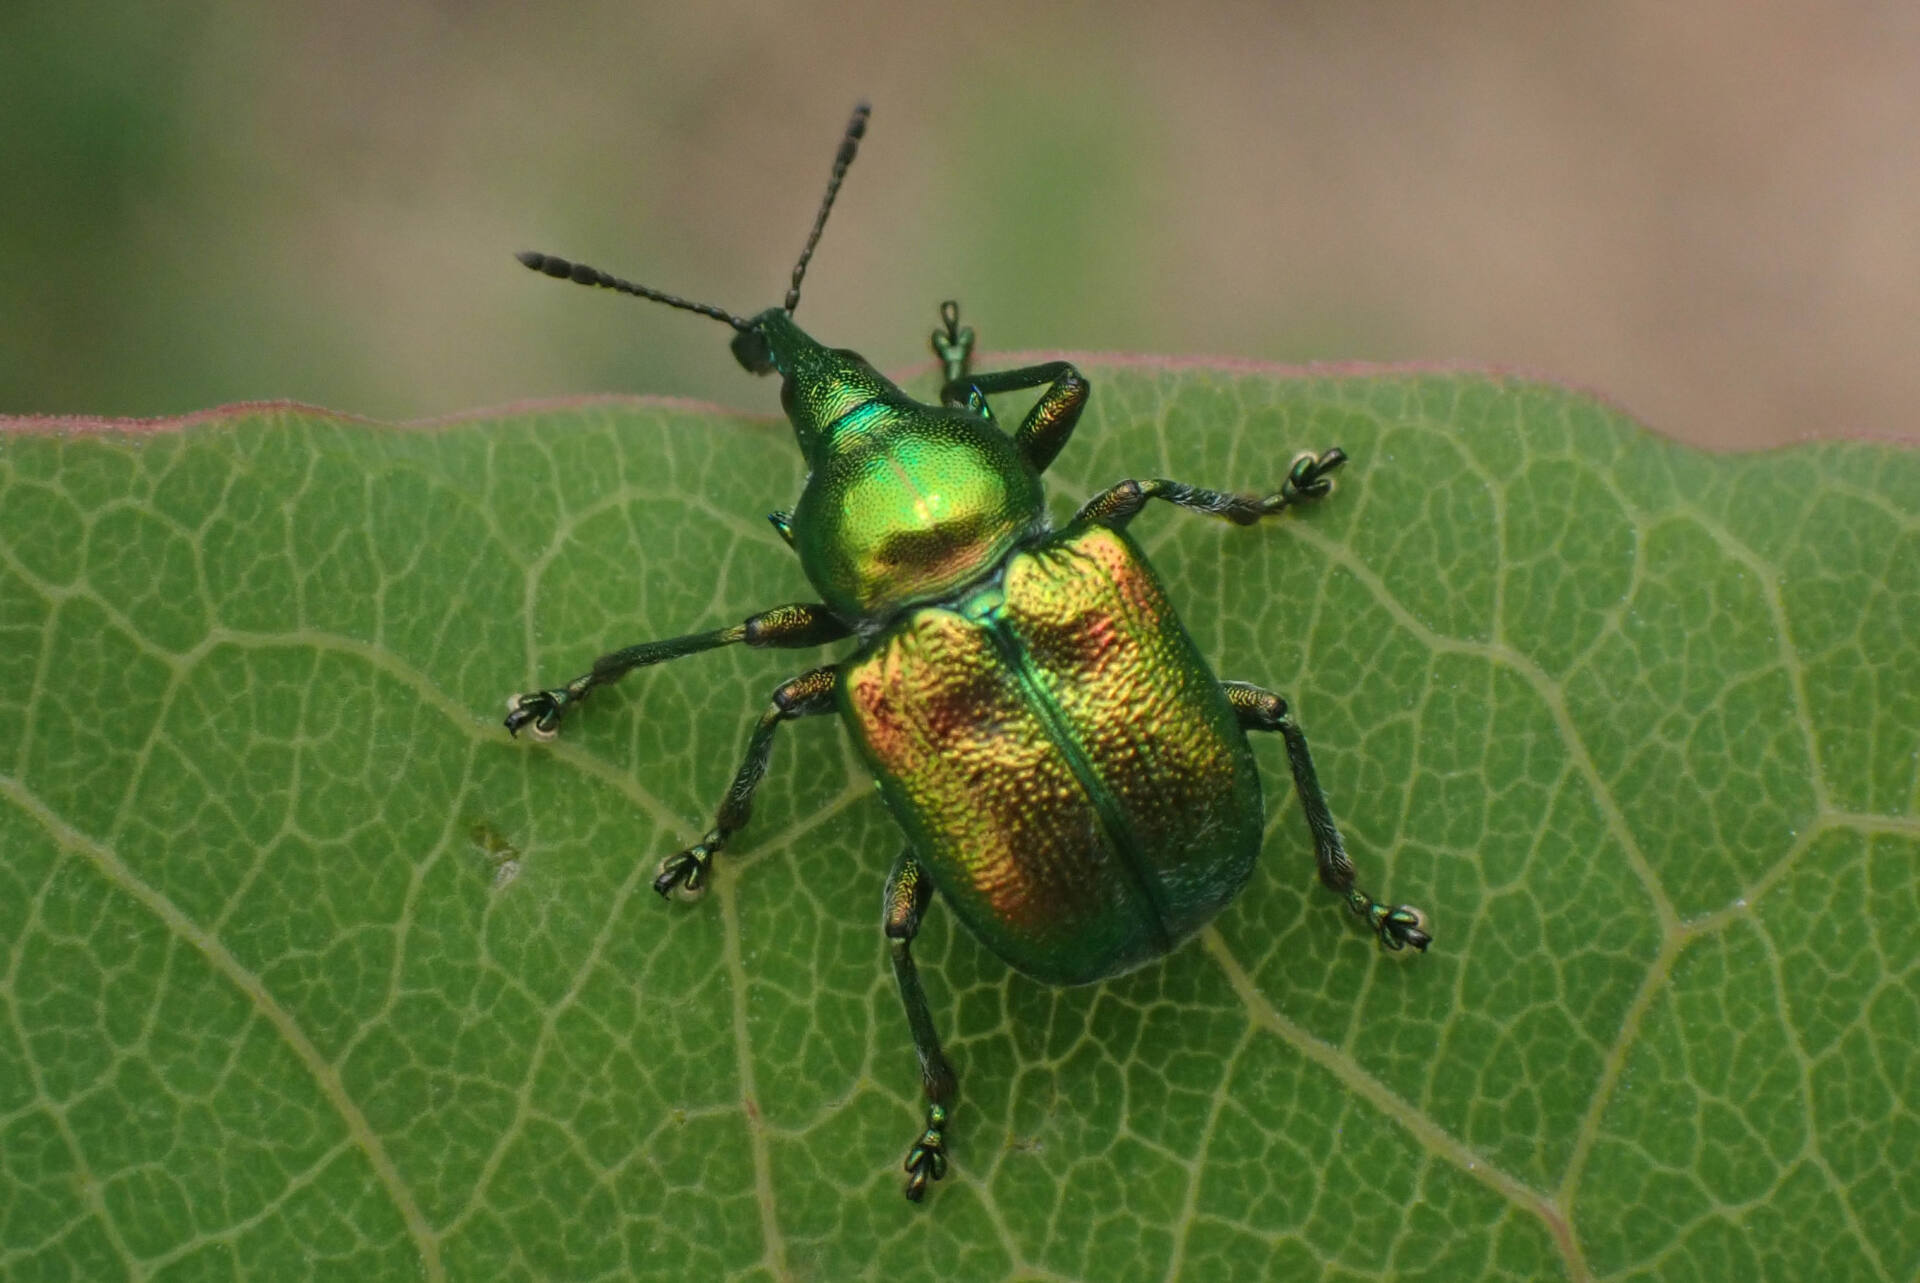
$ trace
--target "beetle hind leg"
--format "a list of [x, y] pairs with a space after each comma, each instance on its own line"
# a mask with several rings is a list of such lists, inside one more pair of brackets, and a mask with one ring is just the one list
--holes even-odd
[[955, 1074], [943, 1054], [911, 954], [911, 946], [932, 893], [932, 885], [909, 851], [902, 852], [888, 878], [884, 896], [883, 926], [896, 979], [920, 1063], [926, 1103], [925, 1128], [909, 1149], [904, 1167], [909, 1176], [903, 1193], [910, 1201], [921, 1202], [928, 1184], [944, 1177], [948, 1160], [944, 1133], [957, 1083]]
[[1424, 913], [1411, 905], [1386, 906], [1356, 885], [1356, 871], [1342, 841], [1319, 784], [1304, 735], [1290, 715], [1286, 701], [1274, 693], [1248, 683], [1223, 680], [1222, 687], [1246, 731], [1278, 731], [1285, 740], [1291, 772], [1314, 843], [1319, 878], [1326, 887], [1344, 898], [1350, 910], [1367, 922], [1384, 948], [1395, 951], [1410, 947], [1424, 951], [1431, 942]]

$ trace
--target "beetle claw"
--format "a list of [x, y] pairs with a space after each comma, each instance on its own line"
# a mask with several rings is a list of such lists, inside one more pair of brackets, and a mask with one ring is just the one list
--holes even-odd
[[508, 713], [503, 724], [515, 738], [522, 729], [530, 729], [535, 738], [549, 740], [555, 737], [568, 698], [565, 691], [547, 690], [512, 695], [507, 701]]
[[1424, 952], [1431, 942], [1431, 937], [1425, 929], [1427, 920], [1423, 912], [1412, 905], [1401, 905], [1382, 912], [1376, 925], [1383, 947], [1395, 952], [1409, 947]]
[[698, 898], [705, 891], [706, 879], [718, 844], [704, 841], [661, 859], [656, 877], [652, 884], [654, 890], [664, 899], [678, 898], [689, 901]]
[[1329, 474], [1346, 462], [1347, 457], [1341, 447], [1335, 446], [1320, 454], [1309, 452], [1296, 456], [1290, 468], [1284, 491], [1295, 498], [1320, 499], [1331, 493], [1334, 484]]
[[931, 343], [936, 355], [947, 363], [959, 362], [963, 367], [974, 345], [974, 330], [970, 327], [962, 327], [959, 323], [959, 311], [957, 301], [942, 302], [940, 310], [942, 327], [932, 332]]

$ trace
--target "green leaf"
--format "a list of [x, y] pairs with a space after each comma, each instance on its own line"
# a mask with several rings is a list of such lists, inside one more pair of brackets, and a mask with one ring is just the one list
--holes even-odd
[[398, 429], [291, 407], [243, 407], [157, 428], [15, 422], [0, 440], [0, 1007], [0, 1274], [9, 1278], [970, 1279], [1909, 1278], [1920, 1251], [1920, 455], [1860, 442], [1715, 458], [1651, 437], [1608, 408], [1562, 390], [1472, 374], [1321, 375], [1094, 363], [1094, 406], [1051, 478], [1059, 512], [1126, 475], [1271, 487], [1295, 450], [1343, 444], [1354, 457], [1330, 503], [1252, 531], [1153, 510], [1135, 526], [1218, 671], [1287, 693], [1309, 735], [1367, 887], [1429, 911], [1437, 944], [1426, 957], [1385, 957], [1318, 885], [1277, 742], [1255, 745], [1270, 783], [1268, 846], [1252, 887], [1196, 944], [1112, 984], [1054, 991], [1012, 975], [936, 911], [917, 951], [962, 1081], [950, 1176], [918, 1210], [901, 1200], [899, 1160], [918, 1127], [917, 1074], [877, 928], [880, 886], [899, 841], [838, 728], [820, 721], [785, 729], [756, 816], [701, 905], [663, 905], [647, 889], [656, 859], [702, 832], [770, 689], [811, 657], [730, 649], [651, 670], [592, 700], [552, 746], [511, 741], [499, 725], [505, 695], [578, 673], [603, 648], [720, 625], [809, 592], [762, 513], [793, 501], [801, 469], [783, 424], [656, 402], [606, 401]]

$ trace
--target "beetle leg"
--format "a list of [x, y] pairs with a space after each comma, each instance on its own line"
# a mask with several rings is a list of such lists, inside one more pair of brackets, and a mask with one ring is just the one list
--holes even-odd
[[929, 1182], [943, 1178], [947, 1165], [944, 1131], [956, 1086], [956, 1078], [941, 1048], [911, 954], [911, 946], [932, 893], [932, 885], [908, 849], [900, 854], [887, 881], [884, 896], [883, 923], [895, 975], [919, 1059], [927, 1104], [925, 1129], [911, 1147], [904, 1165], [909, 1177], [904, 1193], [910, 1201], [920, 1202]]
[[1351, 910], [1367, 922], [1384, 948], [1396, 951], [1410, 946], [1424, 952], [1431, 941], [1424, 914], [1409, 904], [1387, 908], [1355, 884], [1356, 873], [1320, 788], [1304, 734], [1293, 720], [1283, 697], [1247, 682], [1223, 681], [1221, 686], [1245, 731], [1278, 731], [1285, 740], [1290, 767], [1314, 843], [1319, 877], [1325, 886], [1343, 897]]
[[1244, 525], [1280, 513], [1298, 504], [1326, 497], [1333, 489], [1330, 473], [1348, 458], [1337, 445], [1320, 454], [1304, 453], [1295, 459], [1280, 490], [1268, 496], [1245, 495], [1202, 488], [1166, 479], [1126, 480], [1093, 497], [1075, 516], [1075, 523], [1094, 523], [1120, 529], [1152, 499], [1161, 499], [1196, 512]]
[[825, 644], [848, 636], [852, 630], [823, 606], [815, 604], [791, 604], [761, 612], [736, 625], [707, 632], [635, 645], [598, 657], [590, 670], [560, 687], [510, 696], [505, 726], [515, 736], [530, 725], [536, 738], [552, 739], [566, 713], [596, 687], [612, 683], [633, 670], [742, 641], [753, 647], [799, 648]]
[[1044, 471], [1063, 449], [1076, 426], [1090, 394], [1090, 383], [1070, 362], [1056, 361], [1019, 369], [971, 376], [968, 386], [974, 392], [990, 395], [1048, 385], [1013, 436], [1015, 447], [1037, 471]]
[[835, 667], [823, 665], [781, 684], [751, 735], [748, 748], [716, 816], [715, 825], [700, 842], [662, 859], [652, 886], [664, 899], [679, 890], [684, 898], [695, 898], [702, 892], [713, 857], [723, 849], [730, 837], [750, 819], [753, 795], [766, 774], [775, 732], [783, 721], [834, 711], [839, 675]]
[[1070, 362], [1058, 361], [1012, 370], [974, 375], [969, 372], [974, 336], [972, 328], [959, 326], [957, 302], [947, 301], [941, 305], [942, 328], [933, 332], [931, 345], [943, 364], [942, 405], [969, 409], [991, 419], [985, 396], [1048, 385], [1013, 436], [1015, 447], [1037, 471], [1044, 471], [1057, 456], [1073, 432], [1091, 391], [1088, 381]]

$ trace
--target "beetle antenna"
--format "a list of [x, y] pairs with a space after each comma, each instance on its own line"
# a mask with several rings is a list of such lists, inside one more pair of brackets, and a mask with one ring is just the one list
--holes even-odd
[[662, 303], [675, 308], [691, 311], [726, 323], [740, 331], [750, 329], [750, 322], [717, 306], [692, 301], [612, 276], [598, 269], [534, 251], [524, 251], [515, 256], [526, 267], [552, 277], [570, 280], [577, 283], [601, 287]]
[[828, 184], [809, 237], [792, 273], [791, 284], [785, 299], [784, 310], [791, 315], [797, 307], [803, 276], [818, 243], [844, 177], [856, 154], [871, 112], [870, 104], [862, 100], [854, 109], [836, 154]]

